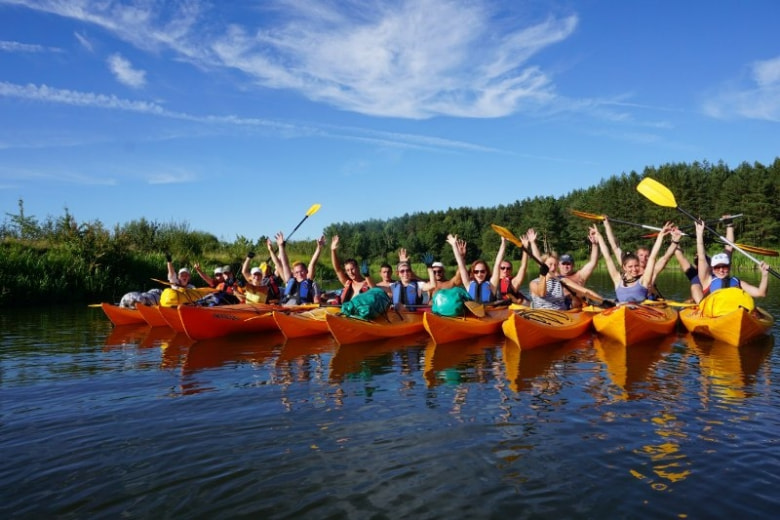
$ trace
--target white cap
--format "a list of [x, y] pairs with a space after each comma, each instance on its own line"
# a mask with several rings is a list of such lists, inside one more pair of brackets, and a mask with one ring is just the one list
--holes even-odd
[[184, 267], [180, 269], [179, 268], [178, 274], [180, 275], [183, 273], [191, 274], [188, 268]]
[[441, 262], [433, 262], [432, 267], [435, 268], [439, 267], [442, 268], [444, 267], [444, 264]]
[[714, 267], [720, 265], [730, 265], [730, 259], [728, 254], [724, 253], [720, 253], [713, 256], [711, 262], [711, 266]]
[[223, 274], [223, 269], [222, 267], [218, 267], [214, 269], [214, 275], [221, 274]]
[[258, 267], [253, 267], [250, 272], [253, 275], [257, 273], [261, 273], [262, 275], [262, 270]]

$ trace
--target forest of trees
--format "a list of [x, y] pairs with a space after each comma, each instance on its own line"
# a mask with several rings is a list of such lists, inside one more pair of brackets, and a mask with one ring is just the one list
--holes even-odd
[[[534, 197], [491, 208], [451, 208], [445, 211], [411, 213], [385, 221], [375, 220], [353, 223], [332, 223], [325, 228], [326, 237], [341, 236], [340, 256], [367, 260], [374, 274], [380, 262], [396, 263], [398, 248], [405, 247], [411, 258], [420, 263], [423, 254], [429, 252], [449, 266], [455, 262], [445, 239], [450, 232], [468, 241], [468, 261], [483, 257], [492, 263], [500, 240], [489, 224], [497, 223], [520, 235], [531, 227], [536, 228], [541, 249], [569, 253], [584, 259], [588, 252], [587, 227], [593, 223], [570, 213], [577, 210], [660, 227], [667, 219], [689, 227], [691, 221], [676, 210], [655, 205], [635, 190], [642, 178], [652, 177], [671, 189], [679, 206], [702, 218], [713, 219], [725, 214], [743, 213], [743, 217], [735, 221], [738, 242], [776, 249], [780, 242], [780, 208], [777, 203], [780, 189], [780, 157], [770, 166], [744, 163], [733, 169], [721, 163], [670, 164], [615, 176], [589, 188], [575, 190], [562, 197]], [[152, 223], [143, 218], [108, 230], [99, 221], [79, 224], [66, 208], [64, 216], [42, 220], [26, 215], [20, 199], [17, 213], [6, 213], [0, 229], [0, 305], [116, 301], [127, 291], [149, 289], [152, 284], [149, 278], [163, 273], [165, 251], [173, 254], [177, 265], [190, 265], [197, 260], [206, 265], [231, 263], [238, 268], [248, 250], [265, 251], [265, 236], [254, 240], [239, 236], [229, 244], [211, 234], [190, 229], [186, 222], [175, 224]], [[631, 226], [612, 226], [625, 250], [649, 243], [644, 230]], [[293, 241], [287, 246], [292, 260], [308, 260], [315, 247], [313, 241]], [[335, 277], [325, 254], [317, 271], [322, 285], [332, 287]], [[509, 258], [520, 258], [518, 248], [509, 247]]]

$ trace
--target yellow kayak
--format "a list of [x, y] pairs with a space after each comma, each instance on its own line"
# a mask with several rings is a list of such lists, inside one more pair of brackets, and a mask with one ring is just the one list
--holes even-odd
[[714, 291], [702, 300], [697, 307], [685, 309], [680, 313], [681, 320], [688, 331], [694, 334], [704, 335], [734, 346], [741, 346], [760, 336], [768, 334], [774, 322], [774, 318], [765, 310], [756, 306], [752, 297], [740, 288], [733, 287]]
[[607, 309], [593, 316], [593, 325], [598, 333], [616, 340], [625, 346], [670, 334], [675, 330], [678, 317], [677, 309], [667, 306], [656, 306], [628, 303]]
[[397, 312], [390, 310], [386, 315], [380, 316], [372, 320], [365, 320], [357, 318], [344, 316], [339, 314], [326, 313], [325, 317], [328, 328], [333, 336], [340, 345], [349, 344], [383, 338], [389, 338], [417, 333], [423, 331], [423, 312]]

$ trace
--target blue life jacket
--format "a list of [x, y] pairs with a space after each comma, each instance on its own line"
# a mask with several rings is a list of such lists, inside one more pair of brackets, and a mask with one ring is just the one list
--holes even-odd
[[405, 286], [399, 281], [391, 283], [392, 301], [393, 305], [403, 304], [408, 305], [419, 305], [422, 303], [420, 293], [419, 295], [418, 283], [415, 281], [410, 282], [409, 285]]
[[284, 302], [290, 301], [292, 299], [297, 299], [299, 304], [308, 303], [313, 303], [314, 298], [313, 281], [306, 279], [299, 283], [294, 277], [291, 277], [286, 284], [284, 295]]
[[475, 301], [479, 303], [485, 303], [489, 302], [493, 300], [493, 296], [490, 287], [490, 282], [487, 280], [478, 285], [476, 281], [470, 281], [469, 288], [468, 292], [470, 297]]
[[730, 287], [741, 287], [741, 283], [739, 279], [735, 277], [728, 276], [724, 278], [719, 278], [715, 277], [713, 278], [709, 287], [709, 291], [710, 293], [719, 289]]

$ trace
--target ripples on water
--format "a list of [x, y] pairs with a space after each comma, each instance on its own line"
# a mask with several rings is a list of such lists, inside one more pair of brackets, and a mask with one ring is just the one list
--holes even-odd
[[0, 515], [4, 517], [307, 518], [549, 518], [703, 518], [739, 514], [752, 517], [775, 516], [780, 478], [778, 355], [772, 338], [737, 350], [683, 334], [627, 349], [591, 335], [563, 344], [523, 352], [500, 336], [435, 347], [423, 336], [338, 348], [328, 336], [285, 343], [281, 336], [271, 335], [193, 343], [166, 329], [139, 327], [113, 328], [97, 309], [8, 312], [0, 316], [2, 454]]

